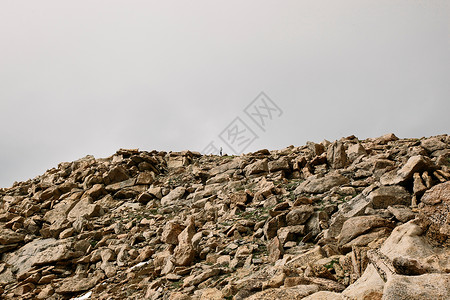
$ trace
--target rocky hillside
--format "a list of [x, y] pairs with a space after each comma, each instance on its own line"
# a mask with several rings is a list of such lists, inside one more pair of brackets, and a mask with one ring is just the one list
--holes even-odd
[[446, 135], [417, 139], [400, 139], [390, 134], [378, 138], [362, 140], [352, 136], [334, 142], [308, 143], [300, 148], [292, 146], [276, 151], [263, 150], [239, 156], [213, 156], [192, 152], [151, 152], [122, 149], [110, 157], [101, 160], [90, 156], [69, 163], [63, 163], [32, 180], [16, 183], [10, 188], [0, 190], [0, 293], [4, 299], [259, 299], [450, 299], [450, 137]]

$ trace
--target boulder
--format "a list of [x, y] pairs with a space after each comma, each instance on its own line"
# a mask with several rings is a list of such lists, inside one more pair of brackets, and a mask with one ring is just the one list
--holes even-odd
[[175, 245], [177, 245], [179, 241], [178, 242], [178, 237], [185, 227], [185, 226], [175, 222], [168, 222], [164, 227], [161, 237], [161, 240], [165, 243]]
[[448, 182], [442, 183], [437, 185], [433, 187], [424, 194], [421, 200], [425, 205], [434, 205], [442, 203], [446, 203], [449, 204], [450, 202], [450, 181]]
[[308, 193], [323, 193], [327, 191], [336, 186], [343, 185], [349, 183], [349, 179], [348, 179], [342, 175], [338, 174], [331, 174], [324, 177], [319, 178], [315, 178], [309, 179], [301, 183], [295, 190], [295, 194]]
[[175, 203], [172, 203], [182, 198], [186, 192], [186, 188], [181, 186], [179, 186], [169, 192], [169, 194], [168, 194], [161, 199], [161, 205], [164, 206], [165, 206], [173, 204]]
[[394, 275], [391, 279], [386, 282], [383, 292], [382, 300], [401, 299], [450, 299], [450, 274], [423, 274], [425, 275], [414, 276]]
[[331, 168], [337, 169], [341, 168], [346, 167], [349, 163], [344, 144], [338, 141], [333, 143], [328, 147], [327, 154], [327, 160]]
[[250, 175], [263, 173], [269, 171], [268, 162], [267, 158], [262, 160], [258, 160], [255, 162], [251, 164], [246, 166], [244, 169], [246, 176], [250, 176]]
[[136, 180], [136, 184], [139, 185], [150, 185], [154, 182], [155, 178], [154, 173], [149, 171], [140, 172]]
[[135, 186], [136, 180], [135, 178], [130, 178], [123, 181], [117, 182], [106, 186], [105, 188], [107, 192], [116, 192], [122, 189], [123, 189]]
[[124, 167], [120, 166], [116, 166], [111, 169], [104, 175], [103, 180], [104, 181], [106, 185], [108, 185], [116, 183], [127, 180], [129, 177], [127, 170]]
[[338, 237], [338, 244], [341, 246], [349, 242], [359, 236], [370, 231], [372, 229], [384, 227], [389, 228], [393, 228], [395, 225], [391, 222], [376, 215], [371, 215], [367, 216], [360, 216], [351, 218], [344, 222], [341, 232]]
[[57, 240], [53, 238], [47, 239], [36, 239], [28, 243], [14, 252], [6, 254], [4, 257], [4, 261], [12, 266], [13, 271], [17, 273], [17, 277], [30, 270], [33, 266], [46, 265], [51, 265], [59, 261], [65, 260], [82, 255], [84, 253], [78, 253], [73, 246], [73, 242], [70, 238], [61, 240]]
[[388, 206], [388, 211], [393, 214], [396, 219], [401, 222], [405, 223], [409, 221], [410, 220], [415, 218], [415, 213], [409, 208], [405, 206], [400, 205], [397, 205], [393, 206]]
[[92, 198], [88, 197], [86, 197], [77, 202], [77, 203], [70, 211], [67, 216], [67, 218], [70, 222], [74, 222], [74, 221], [79, 218], [83, 218], [90, 219], [88, 218], [98, 217], [104, 214], [104, 210], [103, 209], [100, 205], [93, 203]]
[[106, 194], [106, 191], [103, 184], [94, 184], [90, 189], [86, 191], [85, 195], [88, 196], [92, 197], [93, 199], [97, 199]]
[[377, 144], [387, 144], [389, 142], [397, 141], [398, 139], [398, 137], [393, 133], [389, 133], [375, 139], [374, 142]]
[[412, 179], [414, 173], [421, 172], [433, 169], [433, 164], [429, 158], [421, 155], [416, 155], [409, 158], [405, 165], [397, 171], [389, 172], [385, 174], [380, 178], [380, 182], [384, 185], [391, 185], [400, 184]]
[[320, 291], [303, 298], [301, 299], [306, 300], [344, 300], [344, 297], [339, 293], [332, 292], [328, 291]]
[[445, 149], [447, 145], [438, 138], [434, 137], [430, 138], [428, 138], [421, 141], [421, 146], [429, 153], [431, 153], [435, 151]]
[[75, 193], [73, 194], [72, 194], [67, 198], [63, 200], [56, 204], [53, 208], [47, 212], [45, 214], [43, 219], [49, 223], [51, 224], [57, 221], [58, 220], [65, 220], [67, 216], [67, 215], [80, 200], [81, 194], [83, 193]]
[[105, 276], [102, 271], [97, 270], [89, 277], [85, 278], [78, 275], [67, 278], [62, 281], [60, 285], [56, 290], [56, 293], [61, 294], [69, 294], [76, 293], [88, 290], [92, 288], [98, 284]]
[[304, 253], [294, 256], [291, 260], [286, 263], [286, 266], [296, 268], [303, 267], [307, 266], [307, 265], [325, 257], [325, 254], [323, 250], [320, 246], [317, 246]]
[[296, 241], [299, 237], [304, 235], [305, 233], [305, 226], [303, 225], [296, 225], [292, 226], [288, 226], [284, 227], [278, 229], [277, 234], [278, 238], [282, 245], [283, 245], [287, 242], [292, 241]]
[[267, 248], [268, 252], [268, 258], [269, 262], [273, 263], [282, 257], [282, 256], [284, 252], [283, 248], [283, 244], [279, 241], [278, 237], [274, 237], [270, 242]]
[[427, 234], [436, 244], [444, 244], [450, 238], [450, 181], [436, 185], [425, 193], [422, 198], [423, 207], [420, 209], [419, 218], [423, 227], [427, 227]]
[[436, 272], [447, 272], [450, 268], [450, 249], [444, 248], [440, 245], [434, 246], [425, 235], [426, 231], [416, 223], [420, 221], [416, 219], [408, 222], [395, 228], [383, 244], [379, 250], [382, 255], [386, 257], [393, 263], [395, 260], [398, 269], [404, 269], [408, 271], [401, 271], [400, 273], [414, 272], [412, 268], [416, 267], [429, 271]]
[[281, 288], [269, 289], [256, 293], [249, 297], [244, 299], [251, 300], [271, 300], [278, 299], [291, 300], [302, 299], [307, 296], [319, 291], [319, 286], [314, 284], [309, 285], [301, 285], [293, 287], [285, 288]]
[[359, 143], [349, 146], [346, 152], [348, 157], [350, 161], [354, 161], [357, 157], [364, 155], [368, 154], [367, 153], [366, 149]]
[[173, 257], [174, 259], [174, 263], [179, 266], [187, 266], [191, 264], [194, 260], [196, 252], [192, 244], [192, 239], [196, 232], [193, 218], [189, 218], [187, 227], [178, 235], [178, 244], [174, 251]]
[[371, 192], [368, 197], [369, 198], [374, 209], [384, 209], [389, 206], [398, 205], [407, 205], [407, 206], [411, 205], [411, 197], [409, 193], [401, 186], [395, 185], [393, 186], [383, 186]]
[[342, 292], [342, 296], [349, 297], [346, 299], [381, 299], [385, 283], [379, 275], [377, 271], [372, 264], [369, 264], [361, 277], [357, 281], [350, 285]]
[[314, 211], [314, 207], [311, 205], [302, 205], [290, 211], [286, 216], [286, 222], [288, 226], [302, 225], [303, 224], [313, 215]]
[[290, 167], [289, 162], [286, 158], [280, 158], [280, 159], [273, 161], [268, 162], [268, 168], [270, 172], [283, 171], [290, 171]]
[[20, 233], [17, 233], [10, 229], [6, 228], [1, 228], [0, 226], [0, 244], [3, 245], [8, 245], [23, 242], [25, 238], [25, 235]]

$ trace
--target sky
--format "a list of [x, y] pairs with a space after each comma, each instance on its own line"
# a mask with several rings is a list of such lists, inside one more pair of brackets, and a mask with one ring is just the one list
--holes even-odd
[[107, 158], [120, 148], [172, 151], [188, 150], [210, 152], [223, 148], [223, 153], [238, 154], [265, 148], [270, 150], [303, 145], [308, 141], [335, 140], [352, 134], [362, 139], [393, 132], [399, 137], [419, 137], [450, 133], [450, 1], [400, 0], [355, 0], [213, 1], [209, 0], [177, 1], [96, 0], [60, 1], [0, 0], [0, 187], [9, 187], [14, 182], [33, 178], [64, 161], [72, 161], [88, 155]]

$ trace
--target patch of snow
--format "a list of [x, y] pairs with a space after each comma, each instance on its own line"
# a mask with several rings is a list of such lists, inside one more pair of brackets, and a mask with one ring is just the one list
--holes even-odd
[[89, 299], [92, 294], [92, 291], [89, 291], [89, 292], [81, 296], [76, 298], [72, 298], [71, 300], [85, 300]]
[[134, 269], [145, 265], [149, 263], [151, 261], [147, 261], [145, 262], [141, 262], [130, 268], [129, 270], [133, 270]]

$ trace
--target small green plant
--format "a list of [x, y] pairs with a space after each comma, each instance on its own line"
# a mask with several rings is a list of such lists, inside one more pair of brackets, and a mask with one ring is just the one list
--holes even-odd
[[182, 280], [177, 280], [179, 281], [175, 281], [171, 283], [172, 287], [172, 289], [179, 289], [182, 285], [183, 284]]
[[291, 201], [295, 201], [296, 197], [293, 191], [290, 191], [289, 196], [289, 198]]
[[305, 180], [299, 179], [291, 179], [289, 183], [285, 184], [284, 187], [286, 190], [290, 192], [295, 190], [300, 183], [304, 181]]
[[240, 186], [235, 188], [237, 189], [234, 190], [239, 191], [245, 190], [245, 186], [243, 185]]
[[339, 264], [339, 261], [337, 260], [333, 260], [331, 261], [327, 264], [324, 265], [325, 268], [330, 269], [334, 269], [334, 264]]

